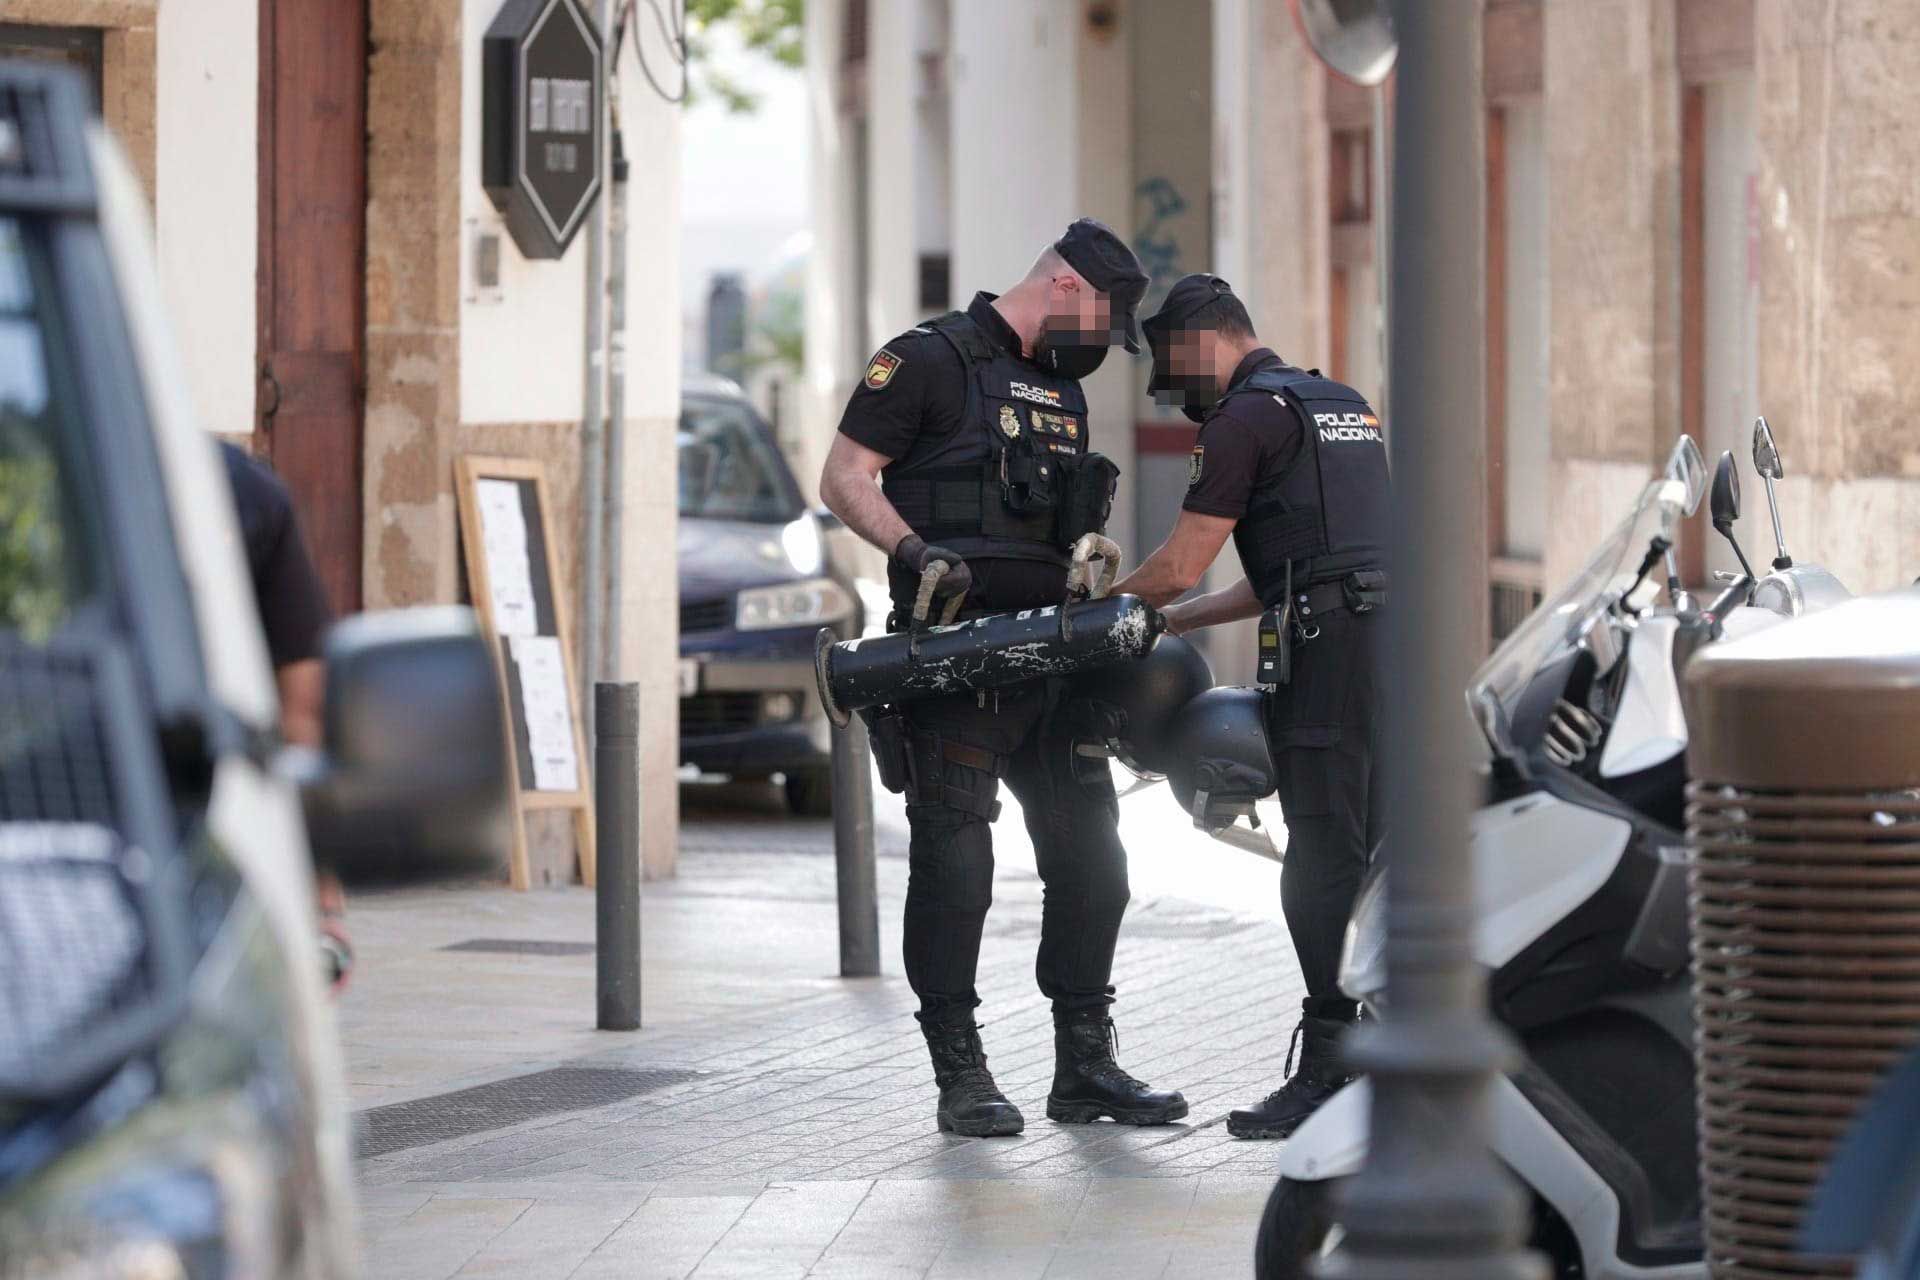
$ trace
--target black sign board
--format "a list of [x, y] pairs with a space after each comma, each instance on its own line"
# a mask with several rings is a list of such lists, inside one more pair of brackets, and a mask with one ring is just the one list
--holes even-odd
[[602, 126], [605, 72], [600, 35], [579, 0], [507, 0], [483, 39], [483, 101], [482, 176], [484, 186], [522, 252], [529, 258], [559, 259], [599, 195], [602, 183]]

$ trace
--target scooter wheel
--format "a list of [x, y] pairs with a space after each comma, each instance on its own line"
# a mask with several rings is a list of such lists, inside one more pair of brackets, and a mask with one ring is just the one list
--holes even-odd
[[[1269, 1195], [1257, 1236], [1255, 1258], [1255, 1280], [1307, 1280], [1309, 1263], [1331, 1254], [1342, 1233], [1332, 1219], [1331, 1198], [1338, 1181], [1300, 1182], [1281, 1177]], [[1549, 1259], [1555, 1280], [1578, 1280], [1586, 1274], [1576, 1237], [1561, 1217], [1544, 1200], [1534, 1196], [1534, 1226], [1528, 1244]]]
[[1330, 1204], [1333, 1181], [1299, 1182], [1284, 1177], [1278, 1180], [1267, 1201], [1257, 1236], [1255, 1260], [1255, 1280], [1306, 1280], [1308, 1263], [1328, 1253], [1334, 1241]]

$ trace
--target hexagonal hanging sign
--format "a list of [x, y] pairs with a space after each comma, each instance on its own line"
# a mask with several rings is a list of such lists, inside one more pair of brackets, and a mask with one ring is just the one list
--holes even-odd
[[482, 180], [516, 244], [529, 259], [560, 258], [601, 192], [602, 183], [605, 70], [600, 33], [578, 0], [506, 0], [483, 38]]

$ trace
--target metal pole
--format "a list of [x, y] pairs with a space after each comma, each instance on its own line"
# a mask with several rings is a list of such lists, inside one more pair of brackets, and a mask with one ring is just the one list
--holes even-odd
[[1372, 91], [1372, 125], [1371, 168], [1373, 240], [1377, 308], [1375, 339], [1379, 362], [1380, 375], [1376, 408], [1378, 413], [1390, 423], [1391, 387], [1390, 383], [1391, 355], [1388, 333], [1388, 319], [1391, 314], [1391, 224], [1393, 206], [1389, 165], [1392, 144], [1388, 107], [1388, 86], [1384, 83]]
[[1336, 1193], [1335, 1215], [1346, 1231], [1336, 1255], [1313, 1267], [1324, 1280], [1546, 1280], [1545, 1262], [1519, 1248], [1526, 1200], [1490, 1155], [1489, 1089], [1513, 1049], [1486, 1014], [1483, 978], [1473, 958], [1472, 865], [1468, 848], [1469, 773], [1457, 745], [1462, 691], [1475, 659], [1477, 556], [1483, 555], [1484, 424], [1484, 158], [1480, 0], [1396, 0], [1393, 16], [1398, 35], [1390, 337], [1391, 387], [1404, 418], [1390, 435], [1396, 488], [1391, 634], [1390, 769], [1388, 997], [1383, 1019], [1353, 1036], [1349, 1057], [1373, 1078], [1370, 1152], [1364, 1169]]
[[603, 1030], [634, 1030], [641, 1026], [641, 949], [639, 815], [639, 683], [594, 683], [595, 724], [595, 817], [597, 829], [596, 929], [597, 1027]]
[[842, 977], [872, 977], [880, 974], [880, 958], [872, 783], [869, 762], [868, 736], [865, 722], [856, 713], [845, 728], [832, 731], [832, 796], [838, 900], [840, 970]]
[[613, 102], [611, 186], [608, 216], [609, 386], [605, 534], [607, 571], [605, 620], [605, 674], [616, 675], [620, 672], [622, 632], [625, 415], [627, 212], [628, 167], [619, 120], [617, 88], [609, 75], [609, 92]]
[[[601, 670], [602, 622], [604, 602], [603, 545], [606, 452], [602, 392], [605, 363], [603, 348], [603, 320], [606, 297], [605, 261], [603, 251], [605, 230], [604, 203], [594, 203], [585, 232], [587, 242], [584, 377], [584, 402], [581, 443], [582, 541], [581, 567], [583, 617], [582, 640], [582, 667], [587, 682], [598, 680]], [[601, 33], [607, 30], [608, 0], [596, 0], [595, 21]], [[603, 100], [601, 121], [603, 137], [607, 117]], [[606, 82], [610, 84], [614, 68], [608, 67]]]

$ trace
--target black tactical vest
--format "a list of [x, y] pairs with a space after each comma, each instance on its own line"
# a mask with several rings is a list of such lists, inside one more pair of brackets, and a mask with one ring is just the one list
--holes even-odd
[[1227, 394], [1267, 394], [1289, 407], [1303, 425], [1304, 445], [1276, 484], [1256, 493], [1234, 531], [1234, 541], [1249, 580], [1265, 606], [1277, 604], [1286, 590], [1287, 567], [1292, 564], [1295, 587], [1339, 579], [1356, 570], [1386, 568], [1391, 515], [1387, 449], [1377, 416], [1357, 391], [1339, 382], [1291, 367], [1257, 371]]
[[964, 312], [952, 312], [923, 326], [952, 343], [965, 368], [967, 404], [962, 424], [947, 437], [923, 442], [882, 471], [882, 491], [916, 535], [968, 557], [1020, 559], [1067, 565], [1072, 546], [1084, 533], [1104, 530], [1119, 471], [1106, 458], [1088, 451], [1087, 405], [1079, 382], [1051, 375], [1007, 352]]

